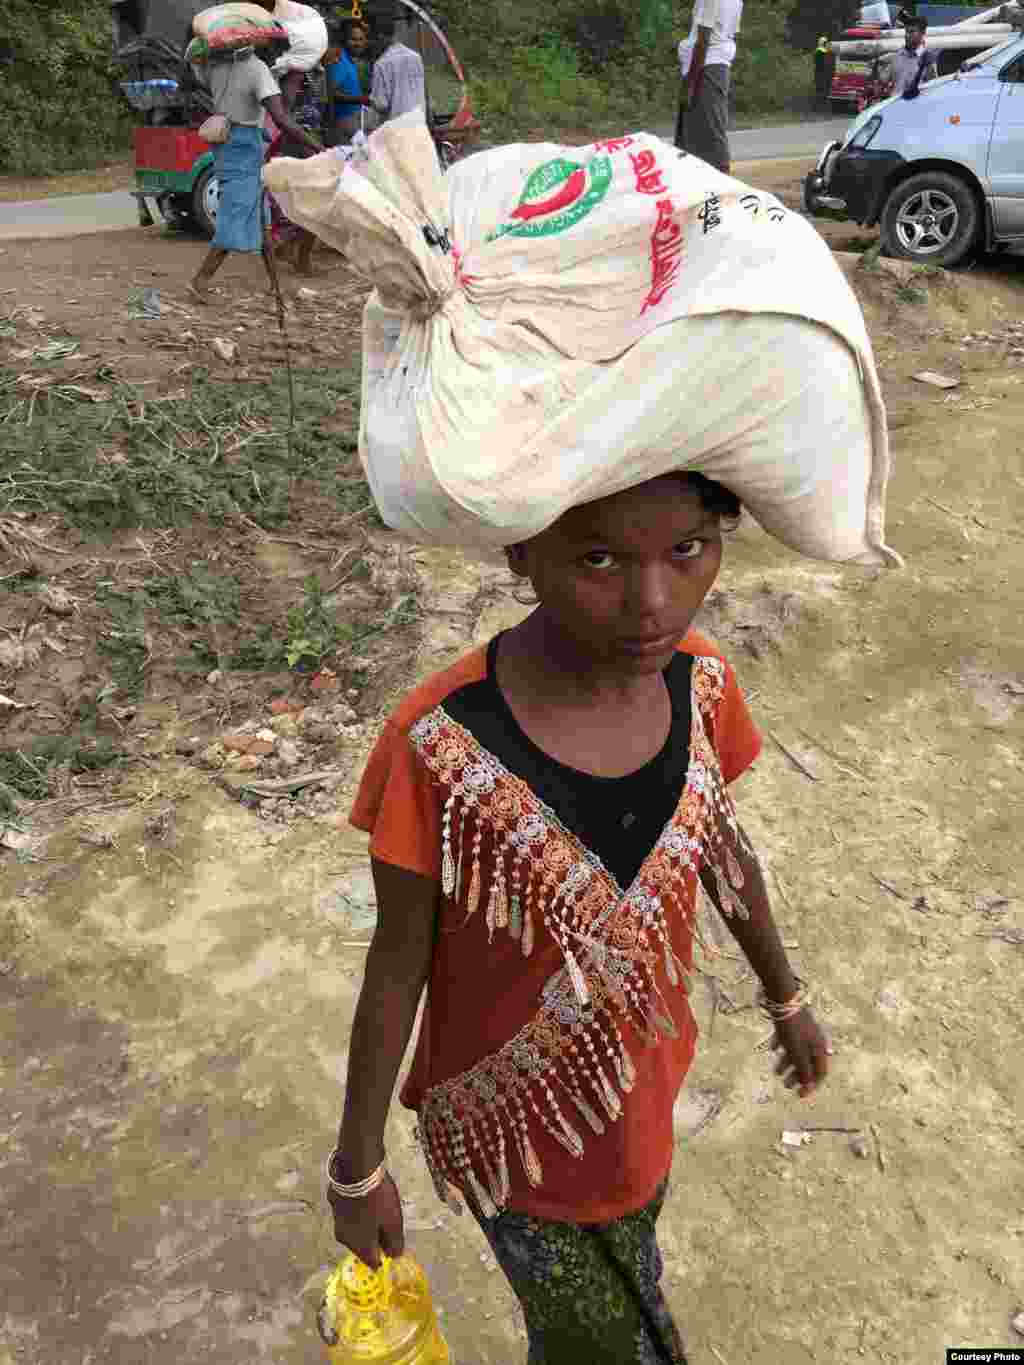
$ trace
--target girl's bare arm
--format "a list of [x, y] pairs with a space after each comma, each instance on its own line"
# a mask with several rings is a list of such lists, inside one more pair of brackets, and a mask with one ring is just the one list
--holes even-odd
[[353, 1183], [367, 1176], [382, 1160], [384, 1129], [394, 1087], [412, 1030], [421, 993], [428, 976], [433, 951], [440, 885], [424, 876], [373, 860], [372, 867], [378, 906], [378, 923], [368, 955], [350, 1042], [344, 1114], [339, 1133], [339, 1154], [334, 1169], [340, 1179]]
[[[743, 833], [739, 831], [739, 837], [730, 845], [742, 869], [745, 884], [737, 893], [749, 912], [749, 918], [743, 919], [736, 914], [723, 913], [723, 919], [740, 946], [770, 999], [779, 1002], [789, 1000], [798, 988], [773, 916], [762, 870], [757, 856], [746, 851], [753, 846]], [[721, 909], [718, 890], [710, 870], [705, 866], [700, 873], [703, 886], [717, 908]]]
[[[395, 1083], [413, 1027], [420, 996], [429, 972], [434, 942], [440, 886], [431, 879], [373, 860], [372, 866], [378, 904], [378, 922], [366, 964], [364, 980], [356, 1010], [350, 1045], [344, 1112], [333, 1169], [335, 1177], [346, 1184], [358, 1182], [376, 1170], [383, 1158], [385, 1125]], [[398, 1257], [404, 1250], [404, 1226], [399, 1192], [391, 1176], [364, 1198], [346, 1198], [331, 1190], [328, 1195], [334, 1217], [335, 1237], [367, 1264], [377, 1267], [382, 1253]]]
[[[749, 913], [746, 919], [735, 913], [723, 913], [724, 920], [760, 980], [767, 998], [779, 1004], [789, 1001], [796, 993], [797, 983], [772, 914], [762, 869], [742, 831], [731, 846], [743, 873], [744, 885], [736, 892]], [[825, 1078], [832, 1049], [809, 1009], [805, 1008], [791, 1018], [776, 1022], [773, 1048], [781, 1054], [775, 1068], [788, 1088], [798, 1088], [801, 1097], [810, 1096]], [[701, 882], [716, 907], [722, 910], [717, 885], [709, 869], [701, 868]]]

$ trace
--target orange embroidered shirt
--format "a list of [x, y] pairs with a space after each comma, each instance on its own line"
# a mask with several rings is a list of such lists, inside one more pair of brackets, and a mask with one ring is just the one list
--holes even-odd
[[727, 898], [740, 873], [729, 850], [736, 819], [725, 787], [756, 759], [761, 742], [732, 671], [709, 642], [690, 631], [678, 651], [692, 657], [689, 765], [679, 803], [631, 884], [623, 886], [525, 781], [456, 720], [450, 698], [487, 677], [487, 650], [478, 650], [408, 693], [389, 720], [369, 759], [350, 818], [353, 826], [369, 832], [373, 857], [438, 880], [443, 893], [438, 936], [414, 1061], [401, 1092], [402, 1102], [419, 1113], [420, 1138], [439, 1196], [456, 1206], [455, 1189], [470, 1197], [488, 1218], [504, 1207], [559, 1221], [606, 1223], [650, 1201], [672, 1164], [674, 1103], [692, 1059], [697, 1031], [684, 986], [691, 964], [697, 869], [709, 861]]

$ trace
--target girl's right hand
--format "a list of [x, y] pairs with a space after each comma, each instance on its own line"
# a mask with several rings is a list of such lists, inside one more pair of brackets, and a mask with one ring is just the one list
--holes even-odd
[[345, 1246], [367, 1265], [374, 1269], [379, 1268], [382, 1252], [392, 1258], [403, 1255], [404, 1248], [404, 1224], [400, 1196], [394, 1181], [389, 1173], [379, 1187], [363, 1198], [346, 1198], [329, 1189], [327, 1197], [333, 1212], [335, 1237], [338, 1242]]

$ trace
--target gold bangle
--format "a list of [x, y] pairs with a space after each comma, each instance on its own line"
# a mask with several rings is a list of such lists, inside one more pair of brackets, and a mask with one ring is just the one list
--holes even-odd
[[328, 1156], [325, 1166], [325, 1173], [328, 1186], [332, 1191], [345, 1198], [361, 1198], [366, 1196], [382, 1184], [387, 1175], [387, 1162], [386, 1157], [372, 1173], [361, 1181], [350, 1184], [341, 1183], [333, 1176], [332, 1169], [334, 1159], [339, 1153], [337, 1146]]

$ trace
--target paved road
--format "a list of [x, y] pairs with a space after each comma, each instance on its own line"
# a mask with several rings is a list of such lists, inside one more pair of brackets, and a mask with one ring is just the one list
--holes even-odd
[[[849, 124], [852, 116], [842, 118], [816, 119], [798, 124], [774, 126], [764, 128], [733, 130], [729, 134], [730, 150], [734, 164], [749, 161], [812, 157], [816, 157], [826, 143], [842, 136]], [[657, 131], [660, 136], [670, 138], [674, 137], [674, 129], [660, 126]]]
[[136, 201], [127, 193], [115, 192], [101, 194], [57, 196], [45, 200], [14, 203], [0, 203], [0, 240], [20, 237], [67, 236], [139, 225]]
[[[0, 203], [0, 240], [22, 237], [65, 236], [138, 226], [136, 202], [126, 192], [105, 194], [61, 196], [45, 200], [16, 203]], [[827, 141], [840, 135], [847, 125], [848, 119], [811, 120], [805, 123], [734, 131], [729, 138], [735, 163], [757, 160], [814, 157]], [[658, 129], [662, 136], [671, 136], [671, 129]]]

